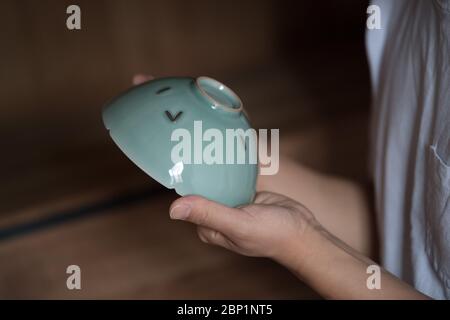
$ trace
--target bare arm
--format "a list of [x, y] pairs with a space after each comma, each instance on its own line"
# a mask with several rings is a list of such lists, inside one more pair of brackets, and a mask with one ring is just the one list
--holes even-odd
[[[368, 277], [367, 268], [375, 263], [366, 256], [373, 257], [376, 239], [374, 221], [369, 200], [370, 196], [364, 187], [348, 180], [327, 176], [306, 167], [286, 157], [281, 157], [280, 172], [274, 176], [260, 176], [258, 182], [258, 190], [266, 190], [286, 195], [303, 204], [314, 212], [314, 216], [323, 228], [319, 226], [316, 239], [311, 241], [319, 246], [308, 249], [306, 254], [309, 258], [309, 262], [295, 260], [296, 253], [292, 261], [279, 261], [290, 269], [294, 274], [303, 279], [325, 297], [330, 298], [381, 299], [404, 299], [427, 298], [380, 267], [382, 288], [369, 290], [366, 283]], [[295, 248], [291, 252], [297, 252], [302, 248]]]
[[188, 221], [197, 225], [199, 237], [203, 242], [220, 246], [244, 255], [268, 257], [282, 264], [319, 293], [326, 298], [339, 299], [421, 299], [428, 298], [383, 269], [381, 273], [381, 289], [370, 290], [367, 286], [367, 267], [376, 263], [356, 251], [334, 236], [319, 223], [308, 209], [299, 203], [284, 196], [268, 192], [262, 192], [257, 195], [254, 204], [239, 208], [230, 208], [197, 196], [186, 196], [175, 201], [170, 208], [170, 218]]
[[[417, 291], [412, 287], [377, 265], [376, 263], [347, 245], [324, 229], [311, 235], [316, 239], [310, 241], [316, 244], [310, 248], [306, 254], [308, 261], [304, 261], [304, 257], [299, 262], [299, 255], [295, 255], [291, 261], [281, 262], [283, 264], [295, 274], [302, 279], [324, 297], [330, 299], [427, 299], [430, 298]], [[370, 266], [375, 266], [379, 268], [380, 274], [379, 288], [369, 288], [367, 282], [370, 275], [366, 272]]]

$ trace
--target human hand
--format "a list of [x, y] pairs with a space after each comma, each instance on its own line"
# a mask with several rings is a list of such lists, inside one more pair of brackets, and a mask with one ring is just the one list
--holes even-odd
[[170, 208], [170, 215], [171, 219], [184, 220], [196, 224], [199, 237], [203, 242], [220, 246], [243, 255], [257, 257], [266, 257], [271, 258], [283, 264], [288, 265], [288, 261], [295, 257], [297, 261], [299, 255], [308, 253], [310, 243], [308, 239], [314, 234], [319, 232], [322, 228], [309, 210], [298, 202], [279, 194], [268, 192], [261, 192], [256, 195], [254, 203], [236, 208], [231, 208], [198, 196], [187, 196], [180, 198], [173, 202]]
[[[198, 235], [203, 242], [220, 246], [247, 256], [256, 256], [273, 258], [282, 264], [294, 251], [296, 255], [305, 250], [307, 245], [300, 246], [301, 250], [296, 246], [300, 243], [310, 243], [304, 240], [305, 235], [322, 228], [307, 207], [295, 201], [279, 194], [268, 192], [261, 192], [256, 195], [254, 203], [240, 208], [230, 208], [198, 196], [187, 196], [179, 199], [172, 204], [170, 212], [173, 219], [181, 219], [197, 224]], [[137, 85], [155, 78], [151, 75], [138, 74], [133, 77], [133, 84]]]

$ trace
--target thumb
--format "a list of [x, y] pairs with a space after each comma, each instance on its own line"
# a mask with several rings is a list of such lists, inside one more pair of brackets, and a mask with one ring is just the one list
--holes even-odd
[[234, 208], [228, 207], [213, 201], [208, 200], [199, 196], [185, 196], [173, 202], [170, 208], [170, 215], [171, 219], [182, 220], [188, 221], [200, 226], [206, 227], [227, 234], [231, 234], [242, 233], [242, 232], [248, 223], [248, 218], [244, 211]]

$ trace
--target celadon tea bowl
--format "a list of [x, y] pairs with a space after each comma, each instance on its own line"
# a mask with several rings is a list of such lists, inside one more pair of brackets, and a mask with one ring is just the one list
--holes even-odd
[[[257, 161], [250, 161], [256, 158], [256, 148], [252, 147], [251, 139], [244, 135], [251, 128], [243, 111], [242, 102], [232, 90], [216, 80], [206, 77], [193, 78], [183, 77], [170, 77], [152, 80], [132, 88], [112, 100], [103, 110], [103, 121], [113, 140], [124, 153], [140, 168], [158, 182], [168, 188], [173, 189], [180, 195], [199, 195], [229, 206], [236, 206], [250, 203], [253, 199], [258, 171]], [[245, 161], [237, 161], [239, 152], [245, 156]]]

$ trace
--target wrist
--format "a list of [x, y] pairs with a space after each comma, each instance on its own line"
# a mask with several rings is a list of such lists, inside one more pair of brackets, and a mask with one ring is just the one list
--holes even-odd
[[286, 255], [283, 265], [289, 269], [298, 277], [324, 297], [338, 297], [342, 294], [346, 297], [353, 297], [354, 291], [357, 293], [365, 292], [366, 288], [366, 275], [367, 261], [351, 248], [324, 228], [319, 225], [308, 233], [307, 237], [303, 238], [302, 243], [297, 242], [296, 248], [290, 249], [290, 255]]
[[274, 257], [275, 261], [281, 264], [290, 270], [299, 277], [303, 279], [309, 278], [311, 274], [316, 272], [318, 265], [322, 264], [327, 255], [329, 255], [330, 247], [332, 247], [332, 235], [315, 220], [314, 223], [310, 223], [305, 229], [292, 236], [283, 247], [282, 251], [278, 256]]

